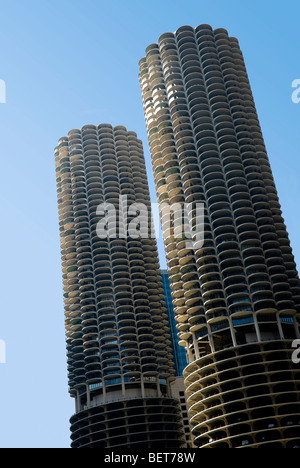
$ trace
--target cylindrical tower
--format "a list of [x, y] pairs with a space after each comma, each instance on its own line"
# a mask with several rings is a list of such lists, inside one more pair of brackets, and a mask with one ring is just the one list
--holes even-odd
[[187, 244], [185, 238], [176, 235], [163, 215], [162, 225], [180, 344], [186, 347], [189, 361], [184, 373], [195, 443], [200, 447], [293, 447], [300, 444], [300, 370], [292, 361], [292, 341], [299, 336], [300, 284], [265, 146], [242, 54], [237, 39], [230, 37], [225, 29], [213, 29], [208, 25], [201, 25], [196, 28], [185, 26], [172, 33], [163, 34], [157, 43], [150, 45], [140, 63], [140, 83], [158, 199], [159, 203], [180, 204], [189, 210], [196, 230], [200, 228], [193, 206], [198, 203], [204, 205], [204, 244]]
[[[89, 125], [70, 131], [67, 137], [61, 138], [55, 152], [64, 295], [65, 299], [65, 315], [69, 384], [70, 395], [76, 399], [76, 412], [71, 419], [72, 448], [152, 447], [175, 448], [181, 446], [182, 428], [178, 402], [172, 398], [170, 388], [174, 375], [167, 319], [155, 237], [151, 236], [151, 207], [142, 144], [134, 133], [121, 126], [113, 127], [107, 124], [97, 126]], [[142, 236], [140, 230], [141, 224], [148, 226], [148, 230]], [[134, 228], [128, 236], [130, 223], [134, 223]]]

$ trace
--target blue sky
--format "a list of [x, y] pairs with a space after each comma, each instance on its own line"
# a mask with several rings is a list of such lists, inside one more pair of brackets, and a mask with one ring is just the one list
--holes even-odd
[[[260, 120], [296, 261], [300, 265], [300, 184], [299, 131], [300, 105], [292, 102], [292, 80], [300, 79], [299, 24], [300, 5], [298, 1], [216, 0], [132, 0], [122, 1], [84, 0], [0, 0], [0, 79], [5, 80], [7, 88], [7, 104], [0, 104], [0, 153], [2, 173], [0, 191], [1, 231], [1, 272], [0, 339], [5, 340], [7, 348], [7, 364], [0, 364], [0, 448], [69, 447], [69, 419], [74, 409], [73, 401], [68, 397], [57, 209], [53, 150], [59, 138], [73, 128], [106, 122], [136, 131], [144, 143], [151, 193], [155, 201], [148, 146], [138, 79], [138, 62], [144, 55], [145, 48], [162, 34], [187, 24], [195, 27], [202, 23], [211, 24], [213, 28], [223, 27], [239, 39], [244, 55]], [[160, 247], [162, 267], [166, 263]]]

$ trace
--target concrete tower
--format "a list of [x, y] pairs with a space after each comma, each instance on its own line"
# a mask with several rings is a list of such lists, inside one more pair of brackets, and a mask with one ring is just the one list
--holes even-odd
[[300, 283], [269, 162], [241, 50], [237, 39], [229, 36], [225, 29], [213, 29], [208, 25], [201, 25], [196, 28], [185, 26], [172, 33], [163, 34], [156, 43], [149, 46], [140, 62], [140, 82], [158, 200], [171, 206], [180, 204], [188, 212], [193, 226], [192, 239], [201, 227], [195, 216], [195, 204], [204, 206], [204, 243], [187, 243], [185, 237], [178, 236], [162, 215], [162, 225], [180, 345], [186, 348], [189, 362], [184, 372], [190, 417], [196, 446], [215, 448], [254, 447], [295, 447], [300, 445], [300, 368], [292, 362], [293, 340], [299, 337]]
[[[55, 152], [64, 293], [69, 386], [70, 393], [76, 402], [76, 411], [71, 420], [72, 448], [153, 447], [170, 448], [181, 447], [183, 432], [179, 404], [171, 395], [170, 385], [174, 380], [170, 339], [157, 253], [156, 239], [151, 236], [151, 217], [150, 200], [142, 144], [134, 132], [128, 131], [122, 126], [113, 127], [107, 124], [97, 126], [89, 125], [69, 132], [68, 136], [61, 138]], [[139, 209], [143, 216], [143, 227], [149, 220], [149, 227], [142, 237], [140, 231]], [[129, 236], [129, 225], [133, 231]]]

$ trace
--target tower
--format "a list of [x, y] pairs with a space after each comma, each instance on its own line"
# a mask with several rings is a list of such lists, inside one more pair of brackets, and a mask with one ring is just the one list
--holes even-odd
[[[178, 403], [171, 395], [170, 386], [174, 379], [169, 332], [158, 260], [156, 241], [151, 235], [152, 230], [150, 200], [142, 144], [134, 132], [127, 131], [125, 127], [102, 124], [98, 126], [87, 125], [80, 129], [75, 129], [59, 140], [55, 153], [64, 296], [65, 300], [65, 317], [69, 386], [70, 395], [75, 398], [76, 412], [71, 418], [72, 448], [105, 448], [122, 447], [131, 448], [146, 447], [176, 448], [181, 446], [182, 428]], [[146, 226], [146, 232], [141, 233], [141, 228]]]
[[163, 215], [161, 219], [180, 344], [186, 348], [189, 362], [184, 372], [190, 417], [196, 446], [216, 448], [255, 447], [297, 447], [300, 442], [299, 368], [291, 361], [293, 340], [299, 337], [300, 284], [253, 98], [242, 53], [237, 39], [229, 36], [225, 29], [213, 30], [208, 24], [195, 27], [183, 26], [174, 33], [163, 34], [156, 43], [147, 46], [145, 57], [141, 59], [139, 76], [158, 201], [170, 205], [179, 204], [187, 211], [193, 226], [192, 241], [200, 225], [195, 216], [195, 204], [201, 204], [204, 209], [204, 244], [187, 243], [185, 237], [176, 235]]

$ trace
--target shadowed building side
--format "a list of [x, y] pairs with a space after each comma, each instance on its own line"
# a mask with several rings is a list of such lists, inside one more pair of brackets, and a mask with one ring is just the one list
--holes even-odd
[[175, 319], [174, 311], [171, 292], [169, 277], [167, 270], [161, 270], [162, 281], [165, 300], [167, 311], [168, 321], [171, 334], [171, 342], [173, 354], [175, 373], [176, 376], [183, 376], [183, 371], [187, 365], [186, 350], [181, 346], [179, 344], [178, 338], [177, 323]]

